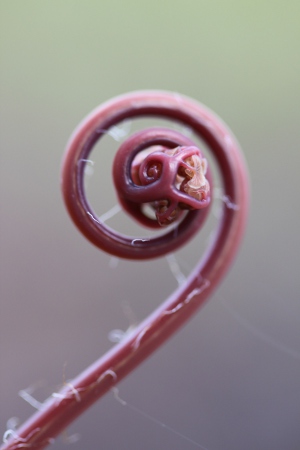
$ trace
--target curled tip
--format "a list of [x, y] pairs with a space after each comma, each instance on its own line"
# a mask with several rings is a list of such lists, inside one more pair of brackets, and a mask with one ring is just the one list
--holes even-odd
[[[166, 226], [181, 219], [183, 211], [190, 210], [198, 210], [208, 206], [210, 201], [209, 195], [209, 182], [205, 175], [207, 171], [207, 163], [196, 146], [190, 146], [176, 145], [176, 143], [185, 141], [185, 137], [165, 129], [155, 128], [138, 133], [133, 139], [121, 146], [115, 158], [114, 165], [114, 180], [118, 196], [123, 202], [128, 201], [140, 206], [131, 210], [131, 215], [139, 221], [139, 213], [144, 214], [142, 206], [149, 203], [155, 212], [157, 221], [160, 226]], [[165, 141], [169, 140], [170, 148], [153, 146], [153, 142]], [[135, 154], [135, 148], [140, 150], [133, 161], [125, 156], [131, 154], [130, 150]], [[146, 151], [144, 158], [138, 156]], [[145, 147], [148, 143], [150, 151]], [[124, 164], [119, 163], [120, 159]], [[127, 162], [128, 167], [124, 166]]]
[[[75, 224], [86, 237], [99, 248], [115, 256], [134, 259], [144, 259], [158, 257], [174, 251], [188, 241], [201, 227], [208, 214], [213, 181], [205, 157], [190, 138], [176, 131], [164, 128], [152, 128], [130, 135], [118, 150], [113, 166], [114, 183], [123, 209], [142, 224], [151, 228], [165, 226], [165, 234], [151, 238], [137, 238], [120, 234], [105, 225], [103, 217], [98, 218], [87, 200], [83, 182], [85, 165], [96, 142], [108, 131], [124, 120], [148, 116], [173, 120], [192, 130], [196, 136], [205, 142], [206, 146], [216, 162], [221, 176], [223, 208], [218, 227], [211, 244], [204, 256], [199, 256], [199, 261], [191, 274], [168, 299], [111, 350], [47, 400], [41, 409], [16, 431], [8, 430], [1, 450], [14, 450], [21, 447], [41, 449], [52, 443], [54, 438], [90, 406], [143, 361], [192, 316], [211, 294], [228, 270], [239, 246], [245, 228], [248, 206], [248, 178], [243, 158], [233, 135], [218, 117], [202, 105], [188, 98], [173, 93], [158, 91], [135, 92], [113, 99], [97, 108], [77, 129], [71, 138], [64, 157], [62, 173], [62, 190], [66, 206]], [[156, 219], [147, 216], [144, 209], [148, 203], [156, 213]], [[177, 223], [175, 228], [167, 226], [173, 221]]]

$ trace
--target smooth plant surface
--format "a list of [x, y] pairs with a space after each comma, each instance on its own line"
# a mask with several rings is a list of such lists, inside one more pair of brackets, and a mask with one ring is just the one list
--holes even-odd
[[[179, 132], [162, 128], [147, 129], [130, 136], [121, 146], [114, 161], [113, 176], [119, 199], [124, 209], [140, 223], [155, 228], [159, 225], [166, 231], [157, 237], [139, 238], [123, 235], [106, 226], [92, 209], [86, 197], [84, 186], [84, 168], [94, 145], [109, 129], [125, 119], [143, 117], [164, 117], [190, 127], [199, 138], [205, 142], [215, 159], [222, 178], [224, 203], [219, 225], [211, 245], [188, 278], [171, 296], [119, 343], [77, 377], [64, 385], [63, 389], [54, 393], [40, 405], [37, 412], [16, 431], [7, 432], [2, 450], [30, 447], [41, 449], [54, 442], [55, 437], [60, 433], [77, 417], [142, 362], [182, 325], [187, 321], [211, 294], [227, 271], [237, 251], [245, 228], [248, 205], [248, 181], [244, 162], [234, 137], [224, 124], [211, 112], [199, 103], [177, 94], [159, 91], [140, 91], [118, 97], [102, 105], [90, 114], [75, 131], [69, 142], [63, 163], [62, 178], [62, 190], [66, 206], [73, 220], [82, 233], [95, 245], [115, 256], [132, 259], [149, 259], [168, 254], [183, 245], [201, 228], [208, 213], [213, 182], [205, 156], [192, 140]], [[155, 217], [150, 217], [145, 211], [147, 204], [153, 211]], [[135, 159], [140, 153], [141, 159]]]

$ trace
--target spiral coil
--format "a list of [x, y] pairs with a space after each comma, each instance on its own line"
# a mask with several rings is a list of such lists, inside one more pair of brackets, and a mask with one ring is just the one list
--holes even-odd
[[[86, 198], [83, 179], [85, 165], [94, 146], [110, 128], [129, 118], [156, 117], [174, 120], [192, 129], [197, 136], [206, 142], [217, 162], [224, 182], [224, 195], [235, 205], [245, 204], [246, 190], [243, 174], [241, 181], [238, 176], [242, 168], [242, 163], [235, 140], [220, 120], [203, 106], [184, 97], [172, 93], [147, 91], [129, 94], [116, 98], [102, 105], [91, 114], [77, 129], [70, 140], [63, 163], [62, 190], [67, 208], [76, 225], [91, 242], [100, 248], [116, 256], [134, 259], [143, 259], [161, 256], [180, 247], [197, 232], [208, 214], [209, 194], [200, 205], [194, 205], [179, 223], [176, 232], [176, 240], [172, 231], [156, 238], [135, 240], [135, 245], [131, 245], [134, 239], [115, 232], [100, 221]], [[137, 133], [125, 141], [118, 153], [114, 163], [114, 178], [119, 198], [123, 208], [144, 226], [156, 227], [158, 223], [144, 215], [142, 208], [143, 203], [154, 201], [161, 193], [162, 188], [166, 188], [166, 170], [161, 178], [151, 185], [142, 186], [133, 183], [131, 166], [137, 153], [148, 147], [158, 145], [171, 149], [178, 147], [197, 147], [192, 140], [178, 132], [168, 129], [154, 128]], [[167, 201], [174, 207], [174, 197], [181, 197], [177, 202], [191, 201], [187, 194], [171, 187], [169, 182], [167, 189], [172, 192]], [[226, 220], [230, 220], [232, 211], [227, 211]], [[211, 182], [211, 176], [209, 172], [207, 176]], [[194, 204], [198, 202], [194, 198]]]
[[[62, 173], [62, 190], [66, 206], [77, 227], [95, 245], [113, 255], [133, 259], [145, 259], [161, 256], [182, 246], [200, 229], [208, 213], [213, 181], [204, 156], [192, 140], [176, 131], [159, 128], [144, 130], [131, 136], [121, 145], [114, 162], [114, 180], [121, 206], [138, 222], [152, 228], [165, 225], [165, 234], [149, 239], [138, 239], [120, 234], [105, 225], [96, 215], [86, 197], [84, 186], [84, 167], [91, 151], [106, 130], [129, 118], [156, 117], [172, 120], [189, 127], [207, 146], [215, 160], [220, 172], [223, 191], [223, 210], [213, 241], [186, 281], [128, 336], [71, 382], [67, 383], [59, 393], [53, 393], [40, 410], [8, 439], [1, 449], [12, 450], [22, 447], [44, 448], [70, 423], [144, 360], [184, 323], [203, 303], [211, 294], [227, 271], [239, 246], [246, 224], [248, 205], [248, 179], [244, 161], [235, 138], [221, 120], [205, 107], [194, 101], [180, 95], [166, 92], [146, 91], [132, 93], [116, 98], [102, 105], [88, 116], [71, 137], [64, 157]], [[155, 212], [157, 221], [145, 214], [144, 206], [149, 203]], [[150, 153], [143, 156], [141, 152], [150, 148]], [[134, 159], [140, 152], [142, 160]], [[174, 233], [173, 221], [176, 225], [176, 237]]]

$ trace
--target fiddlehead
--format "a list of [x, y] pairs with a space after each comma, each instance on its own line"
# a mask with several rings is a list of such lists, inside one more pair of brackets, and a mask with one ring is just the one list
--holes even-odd
[[[191, 128], [197, 136], [206, 143], [216, 161], [222, 178], [224, 203], [219, 225], [211, 245], [184, 284], [180, 287], [127, 337], [60, 391], [44, 402], [43, 407], [11, 437], [7, 441], [1, 449], [16, 449], [23, 445], [43, 448], [72, 421], [133, 369], [158, 347], [190, 317], [208, 297], [226, 272], [238, 248], [245, 226], [248, 203], [248, 190], [246, 170], [237, 143], [229, 130], [216, 116], [200, 104], [180, 95], [163, 92], [148, 91], [128, 94], [112, 100], [99, 107], [80, 125], [71, 138], [64, 159], [62, 174], [62, 190], [67, 208], [76, 225], [93, 244], [113, 255], [133, 259], [145, 259], [161, 256], [180, 247], [200, 229], [208, 213], [212, 186], [212, 179], [205, 156], [193, 141], [180, 133], [164, 128], [146, 129], [131, 136], [121, 145], [114, 162], [114, 180], [120, 202], [123, 208], [140, 223], [152, 228], [163, 225], [166, 233], [149, 239], [136, 239], [116, 232], [100, 221], [86, 198], [83, 180], [85, 163], [95, 144], [105, 132], [125, 119], [151, 116], [174, 120]], [[157, 219], [148, 216], [144, 209], [149, 203]], [[172, 226], [173, 221], [176, 225], [176, 235]]]

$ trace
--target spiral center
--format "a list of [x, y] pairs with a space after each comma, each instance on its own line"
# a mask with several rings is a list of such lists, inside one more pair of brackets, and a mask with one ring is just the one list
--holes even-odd
[[[181, 218], [185, 211], [205, 208], [210, 202], [210, 186], [206, 177], [207, 169], [207, 162], [200, 150], [192, 141], [183, 135], [172, 130], [153, 128], [136, 133], [124, 142], [117, 153], [114, 163], [114, 182], [121, 205], [137, 220], [151, 227], [166, 226]], [[144, 215], [145, 204], [149, 204], [155, 213], [156, 221]]]

